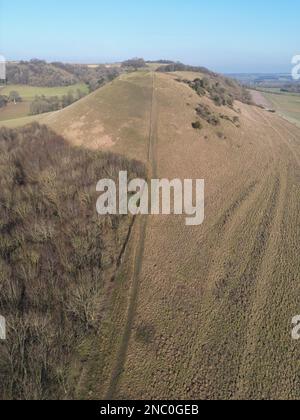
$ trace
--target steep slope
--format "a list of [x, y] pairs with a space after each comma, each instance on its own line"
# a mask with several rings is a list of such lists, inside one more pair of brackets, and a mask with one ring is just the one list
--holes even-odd
[[[195, 71], [193, 67], [188, 70], [179, 70], [169, 73], [169, 75], [175, 75], [178, 81], [181, 81], [187, 84], [191, 87], [201, 96], [209, 95], [212, 100], [218, 105], [227, 105], [232, 106], [234, 99], [251, 105], [252, 102], [250, 93], [236, 81], [227, 77], [200, 68], [199, 71]], [[156, 70], [165, 73], [167, 67]]]
[[[181, 398], [231, 399], [236, 398], [299, 398], [298, 362], [300, 349], [298, 343], [291, 340], [291, 320], [299, 311], [299, 268], [300, 190], [299, 184], [300, 168], [300, 133], [298, 128], [277, 116], [256, 107], [236, 102], [232, 108], [217, 106], [207, 95], [200, 97], [188, 84], [179, 82], [176, 74], [151, 74], [143, 72], [124, 76], [87, 98], [56, 115], [48, 117], [44, 120], [76, 144], [84, 144], [89, 147], [105, 146], [148, 162], [149, 173], [160, 178], [193, 178], [206, 179], [206, 218], [202, 227], [186, 227], [183, 216], [154, 216], [138, 219], [128, 247], [127, 257], [118, 281], [114, 304], [97, 348], [90, 356], [90, 366], [82, 377], [77, 396], [88, 398], [144, 398], [148, 399]], [[212, 124], [206, 110], [219, 118], [218, 124]], [[191, 124], [199, 119], [203, 128], [196, 131]], [[110, 142], [102, 140], [109, 135]]]
[[152, 90], [152, 78], [150, 73], [138, 72], [126, 76], [122, 76], [88, 96], [59, 112], [44, 117], [41, 121], [50, 126], [56, 131], [60, 133], [73, 144], [82, 145], [86, 147], [95, 149], [99, 148], [111, 148], [118, 152], [131, 152], [132, 156], [146, 159], [145, 146], [145, 139], [148, 134], [148, 111], [150, 106]]

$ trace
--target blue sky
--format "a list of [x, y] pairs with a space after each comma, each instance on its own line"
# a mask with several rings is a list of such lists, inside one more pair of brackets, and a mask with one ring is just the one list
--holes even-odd
[[50, 60], [59, 60], [83, 62], [104, 62], [121, 60], [135, 56], [140, 56], [149, 59], [164, 58], [177, 60], [196, 65], [203, 65], [220, 72], [288, 72], [291, 68], [291, 59], [293, 55], [300, 54], [300, 0], [209, 0], [84, 0], [0, 0], [0, 53], [9, 59], [28, 59], [34, 57]]

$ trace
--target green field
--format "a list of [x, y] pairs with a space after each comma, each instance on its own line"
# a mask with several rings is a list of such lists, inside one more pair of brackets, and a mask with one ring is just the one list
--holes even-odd
[[23, 99], [22, 103], [13, 104], [13, 103], [8, 104], [5, 108], [0, 109], [0, 121], [3, 122], [9, 120], [17, 119], [25, 117], [29, 115], [30, 107], [31, 102], [34, 100], [35, 96], [39, 96], [43, 95], [47, 97], [51, 97], [56, 96], [61, 97], [67, 94], [72, 91], [75, 95], [78, 89], [86, 94], [90, 93], [86, 84], [76, 84], [75, 85], [64, 87], [37, 87], [25, 85], [16, 85], [0, 86], [0, 95], [9, 95], [13, 91], [17, 91]]
[[60, 97], [66, 94], [70, 91], [76, 92], [78, 88], [83, 92], [87, 94], [88, 92], [88, 87], [84, 84], [75, 84], [75, 85], [64, 87], [39, 87], [24, 85], [10, 85], [0, 88], [0, 95], [8, 95], [12, 91], [17, 91], [23, 99], [25, 101], [33, 101], [34, 97], [39, 95], [43, 95], [47, 97], [56, 96]]
[[265, 97], [271, 104], [277, 112], [277, 113], [291, 122], [296, 124], [300, 126], [300, 95], [291, 93], [268, 93], [262, 92]]

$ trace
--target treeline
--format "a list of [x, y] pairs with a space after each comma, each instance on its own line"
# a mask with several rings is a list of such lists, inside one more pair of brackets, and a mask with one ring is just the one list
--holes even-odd
[[96, 211], [96, 184], [99, 179], [110, 177], [117, 181], [120, 170], [128, 171], [129, 179], [145, 177], [145, 166], [135, 161], [129, 161], [121, 156], [72, 147], [62, 138], [46, 127], [34, 124], [18, 130], [0, 129], [0, 311], [1, 316], [5, 316], [7, 328], [7, 340], [0, 342], [0, 399], [58, 399], [72, 397], [72, 377], [74, 373], [69, 364], [74, 358], [74, 349], [84, 340], [98, 336], [103, 327], [101, 319], [107, 299], [103, 295], [115, 272], [132, 220], [130, 216], [99, 216]]
[[76, 95], [71, 90], [68, 94], [61, 97], [56, 96], [52, 97], [47, 97], [43, 95], [41, 96], [36, 96], [32, 102], [30, 106], [30, 115], [35, 115], [50, 112], [56, 111], [64, 108], [70, 105], [85, 96], [85, 93], [78, 89]]
[[131, 68], [135, 70], [146, 67], [147, 64], [143, 58], [135, 58], [124, 61], [121, 65], [122, 67], [123, 68]]
[[300, 83], [294, 83], [290, 84], [287, 84], [283, 86], [280, 90], [281, 92], [286, 93], [300, 93]]
[[203, 67], [186, 65], [182, 63], [179, 62], [173, 63], [159, 67], [156, 72], [173, 72], [182, 71], [195, 72], [199, 72], [205, 74], [216, 75], [216, 74], [208, 70], [207, 68]]
[[146, 63], [149, 64], [166, 64], [164, 65], [169, 64], [174, 64], [174, 61], [170, 60], [158, 59], [160, 60], [147, 60]]
[[120, 68], [109, 68], [103, 65], [92, 67], [86, 65], [68, 64], [57, 62], [51, 63], [41, 60], [34, 59], [30, 61], [22, 61], [18, 63], [7, 63], [7, 84], [22, 84], [41, 87], [70, 86], [79, 83], [86, 83], [89, 87], [90, 91], [93, 91], [108, 81], [112, 80], [120, 74]]
[[77, 78], [71, 73], [55, 68], [53, 65], [41, 60], [34, 59], [28, 62], [24, 61], [17, 63], [7, 63], [6, 71], [7, 81], [8, 84], [20, 84], [43, 87], [68, 86], [78, 82]]
[[121, 63], [121, 66], [124, 68], [131, 68], [135, 69], [142, 68], [147, 66], [147, 64], [157, 64], [168, 65], [175, 64], [174, 61], [170, 60], [158, 59], [160, 60], [148, 60], [146, 61], [142, 58], [132, 58]]

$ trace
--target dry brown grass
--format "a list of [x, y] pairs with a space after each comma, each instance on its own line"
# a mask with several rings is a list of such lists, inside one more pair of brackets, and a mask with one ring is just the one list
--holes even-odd
[[[216, 107], [207, 97], [200, 100], [215, 112], [225, 114], [232, 118], [239, 115], [240, 129], [224, 118], [219, 127], [206, 126], [199, 132], [191, 127], [200, 98], [187, 86], [177, 83], [170, 75], [158, 75], [155, 87], [157, 106], [157, 133], [155, 153], [158, 177], [171, 178], [204, 178], [206, 182], [206, 220], [202, 227], [187, 228], [182, 217], [149, 217], [133, 325], [123, 373], [119, 378], [114, 398], [179, 399], [285, 398], [290, 399], [299, 398], [298, 360], [300, 347], [290, 339], [290, 325], [292, 317], [299, 312], [299, 268], [298, 264], [299, 242], [299, 149], [300, 137], [298, 129], [276, 116], [251, 106], [235, 103], [234, 110]], [[120, 310], [115, 307], [111, 318], [124, 317], [124, 305]], [[114, 335], [122, 335], [122, 322], [115, 324]], [[101, 390], [96, 395], [105, 395], [105, 386], [102, 382]], [[221, 142], [217, 134], [221, 131], [225, 134]], [[107, 359], [107, 368], [114, 365]], [[127, 298], [123, 288], [122, 299]]]
[[[61, 116], [48, 122], [62, 132], [80, 118], [81, 111], [101, 125], [114, 142], [113, 150], [143, 159], [159, 178], [204, 178], [206, 182], [206, 219], [202, 226], [190, 228], [185, 226], [184, 217], [149, 217], [141, 248], [141, 232], [138, 223], [134, 228], [124, 261], [99, 339], [88, 353], [86, 368], [77, 388], [77, 398], [103, 398], [111, 388], [114, 398], [144, 399], [299, 399], [299, 343], [290, 341], [291, 319], [299, 310], [299, 264], [300, 190], [299, 186], [300, 134], [299, 129], [277, 116], [252, 106], [236, 102], [233, 109], [217, 106], [207, 97], [200, 98], [190, 87], [176, 81], [179, 75], [157, 74], [154, 88], [155, 108], [151, 114], [152, 85], [150, 74], [140, 73], [122, 77], [95, 94], [92, 109], [87, 101], [81, 110], [74, 105], [74, 114], [62, 112]], [[202, 130], [193, 130], [198, 104], [207, 105], [214, 114], [226, 116], [216, 128], [204, 121]], [[94, 139], [87, 125], [87, 146]], [[149, 155], [149, 134], [150, 114], [152, 118]], [[117, 365], [118, 378], [111, 377]], [[232, 123], [238, 115], [239, 127]], [[125, 357], [120, 366], [119, 354]], [[200, 75], [188, 74], [193, 80]], [[131, 334], [124, 334], [129, 325]], [[129, 340], [124, 348], [124, 337]]]
[[100, 148], [109, 148], [117, 153], [128, 154], [130, 150], [133, 158], [146, 161], [147, 155], [145, 148], [145, 140], [148, 136], [149, 120], [149, 111], [152, 89], [152, 81], [151, 74], [142, 71], [122, 76], [82, 100], [59, 112], [51, 114], [41, 121], [57, 131], [73, 144], [82, 146], [96, 150]]

